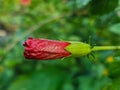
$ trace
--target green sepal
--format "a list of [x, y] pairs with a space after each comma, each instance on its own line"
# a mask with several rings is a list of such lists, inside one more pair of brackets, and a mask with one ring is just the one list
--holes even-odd
[[90, 53], [91, 51], [91, 46], [88, 44], [81, 42], [69, 41], [67, 41], [71, 44], [69, 45], [64, 49], [71, 53], [71, 56], [77, 57], [84, 56]]

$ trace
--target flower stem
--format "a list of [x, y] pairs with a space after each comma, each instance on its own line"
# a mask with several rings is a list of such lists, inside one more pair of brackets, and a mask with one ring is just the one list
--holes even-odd
[[92, 51], [96, 51], [103, 50], [119, 50], [120, 48], [120, 46], [94, 46], [92, 49]]

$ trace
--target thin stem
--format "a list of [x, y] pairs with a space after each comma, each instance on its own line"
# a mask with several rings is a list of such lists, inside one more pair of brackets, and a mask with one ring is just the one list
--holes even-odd
[[116, 50], [120, 49], [120, 46], [94, 46], [92, 50], [93, 51], [106, 50]]

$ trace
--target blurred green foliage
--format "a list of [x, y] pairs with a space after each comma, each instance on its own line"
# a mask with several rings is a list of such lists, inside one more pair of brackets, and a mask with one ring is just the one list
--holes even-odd
[[[89, 42], [89, 36], [92, 36], [90, 44], [103, 45], [120, 45], [120, 29], [119, 31], [120, 23], [120, 0], [61, 0], [27, 0], [31, 2], [25, 5], [24, 2], [21, 3], [22, 0], [0, 0], [0, 90], [59, 90], [120, 90], [120, 51], [108, 51], [96, 52], [95, 55], [94, 63], [91, 61], [92, 57], [89, 59], [86, 57], [77, 58], [69, 57], [62, 60], [39, 61], [31, 60], [26, 60], [23, 55], [24, 49], [22, 45], [25, 40], [30, 36], [37, 38], [44, 38], [58, 40], [65, 40], [78, 41]], [[24, 0], [22, 1], [28, 1]]]

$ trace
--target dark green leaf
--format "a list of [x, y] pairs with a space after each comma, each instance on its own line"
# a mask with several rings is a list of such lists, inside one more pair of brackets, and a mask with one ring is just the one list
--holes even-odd
[[95, 14], [98, 15], [106, 14], [111, 12], [115, 10], [114, 9], [118, 6], [118, 0], [92, 0], [90, 3], [90, 7], [91, 5], [90, 10], [93, 15]]

